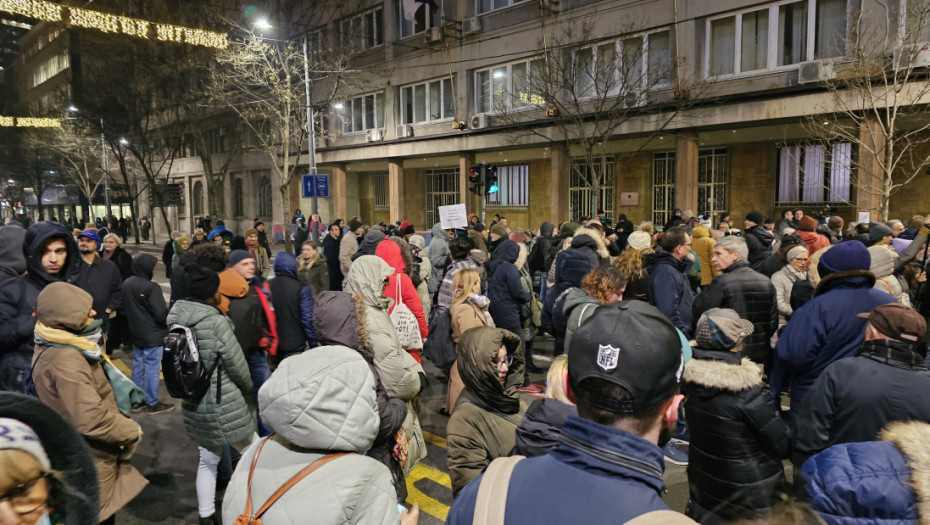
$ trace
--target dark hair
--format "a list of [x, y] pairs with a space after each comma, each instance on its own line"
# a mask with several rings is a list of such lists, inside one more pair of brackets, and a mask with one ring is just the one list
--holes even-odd
[[197, 257], [211, 260], [221, 264], [225, 267], [228, 262], [228, 254], [223, 246], [212, 243], [202, 243], [194, 246], [190, 249], [190, 253]]
[[627, 280], [623, 273], [617, 268], [613, 266], [597, 267], [586, 274], [582, 280], [581, 285], [585, 292], [596, 299], [601, 304], [607, 304], [607, 300], [610, 295], [618, 292], [626, 285]]
[[332, 230], [334, 227], [339, 229], [341, 230], [340, 226], [339, 228], [338, 220], [337, 222], [333, 222], [333, 223], [329, 225], [328, 231], [332, 231]]
[[[622, 420], [629, 431], [641, 436], [647, 433], [652, 427], [661, 412], [663, 404], [641, 413], [619, 413], [589, 406], [582, 397], [576, 395], [575, 399], [578, 415], [583, 418], [607, 426], [614, 426]], [[626, 401], [631, 401], [631, 396], [628, 390], [609, 381], [599, 378], [590, 378], [583, 380], [580, 384], [575, 382], [569, 372], [569, 381], [571, 390], [575, 392], [583, 390], [586, 396], [597, 398], [614, 399], [621, 402]]]
[[863, 234], [868, 232], [869, 230], [869, 223], [861, 222], [856, 225], [855, 230], [856, 234]]
[[589, 229], [593, 229], [598, 231], [602, 233], [605, 233], [605, 228], [604, 230], [603, 224], [598, 221], [595, 221], [588, 224], [585, 227]]
[[404, 273], [409, 276], [412, 274], [414, 265], [413, 256], [409, 245], [405, 239], [395, 236], [390, 236], [385, 239], [387, 241], [391, 241], [398, 245], [405, 264]]
[[360, 219], [356, 218], [352, 218], [349, 222], [349, 231], [354, 232], [363, 226], [363, 224]]
[[471, 250], [475, 248], [475, 244], [473, 240], [466, 236], [458, 236], [449, 241], [449, 250], [453, 260], [463, 260], [469, 256]]
[[844, 226], [844, 221], [842, 217], [834, 215], [829, 218], [828, 223], [828, 227], [832, 229], [840, 229]]
[[763, 224], [774, 224], [775, 220], [770, 217], [766, 217], [763, 222]]
[[686, 243], [687, 229], [681, 226], [674, 226], [665, 231], [659, 240], [659, 245], [664, 251], [671, 252], [677, 247]]

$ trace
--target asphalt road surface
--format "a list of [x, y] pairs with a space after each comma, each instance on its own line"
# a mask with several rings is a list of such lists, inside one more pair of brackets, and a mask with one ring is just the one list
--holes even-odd
[[[195, 524], [198, 520], [195, 480], [199, 457], [197, 446], [187, 437], [180, 410], [180, 402], [169, 397], [162, 385], [160, 401], [176, 404], [177, 408], [171, 412], [152, 416], [139, 413], [131, 414], [144, 430], [144, 437], [132, 460], [136, 468], [149, 480], [149, 484], [141, 494], [116, 515], [119, 525], [168, 524]], [[420, 525], [434, 525], [444, 523], [452, 502], [451, 487], [446, 464], [445, 435], [448, 418], [438, 413], [445, 403], [445, 384], [437, 368], [424, 361], [429, 384], [422, 395], [423, 405], [420, 417], [428, 450], [428, 457], [416, 466], [407, 480], [409, 504], [418, 503], [421, 509]], [[665, 479], [667, 489], [664, 498], [673, 510], [684, 511], [688, 492], [685, 467], [667, 464]], [[134, 254], [144, 251], [159, 257], [155, 281], [161, 285], [167, 301], [170, 290], [160, 259], [161, 247], [149, 244], [137, 246], [127, 243], [126, 248]], [[552, 358], [552, 339], [544, 338], [536, 343], [538, 365], [543, 366]], [[132, 363], [131, 352], [116, 351], [113, 357], [115, 363], [129, 377]], [[221, 504], [222, 492], [217, 493], [217, 510]], [[545, 381], [542, 375], [532, 376], [539, 382]]]

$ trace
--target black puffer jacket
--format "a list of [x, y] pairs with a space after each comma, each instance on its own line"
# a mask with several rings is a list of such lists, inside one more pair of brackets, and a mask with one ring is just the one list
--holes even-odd
[[703, 522], [708, 512], [727, 520], [758, 517], [776, 502], [778, 494], [787, 490], [782, 460], [788, 456], [791, 444], [791, 434], [786, 424], [779, 416], [764, 387], [761, 367], [735, 353], [700, 349], [694, 349], [693, 359], [686, 364], [683, 376], [682, 391], [686, 396], [685, 406], [691, 438], [687, 471], [690, 491], [689, 516]]
[[[112, 261], [104, 260], [98, 256], [92, 264], [83, 263], [83, 270], [75, 284], [92, 296], [93, 300], [92, 308], [96, 311], [96, 319], [102, 319], [108, 318], [107, 307], [112, 311], [122, 310], [123, 302], [123, 281], [118, 267]], [[153, 255], [153, 260], [157, 262]]]
[[497, 327], [503, 328], [518, 334], [522, 334], [522, 325], [520, 319], [520, 310], [522, 305], [530, 301], [531, 295], [522, 287], [520, 273], [515, 265], [520, 253], [519, 247], [514, 241], [504, 240], [498, 245], [488, 266], [491, 273], [488, 286], [488, 297], [490, 301], [489, 311]]
[[749, 250], [748, 263], [754, 269], [759, 269], [772, 252], [772, 247], [774, 239], [773, 233], [768, 232], [762, 225], [758, 225], [745, 231], [744, 237]]
[[568, 416], [577, 415], [577, 407], [551, 398], [543, 398], [535, 401], [531, 404], [517, 428], [515, 445], [511, 455], [522, 455], [527, 457], [544, 456], [559, 441], [561, 434], [561, 429]]
[[716, 307], [733, 309], [744, 319], [751, 321], [755, 331], [744, 339], [743, 355], [760, 364], [767, 364], [770, 360], [770, 340], [778, 327], [778, 316], [775, 289], [770, 279], [751, 269], [746, 261], [737, 261], [730, 266], [714, 279], [694, 301], [693, 310], [693, 318], [696, 322], [705, 311]]
[[547, 290], [541, 317], [542, 329], [555, 337], [555, 356], [564, 353], [564, 339], [567, 327], [567, 317], [562, 310], [569, 290], [575, 287], [580, 287], [583, 277], [592, 269], [590, 257], [578, 250], [563, 250], [556, 259], [556, 271], [557, 279], [556, 284]]
[[552, 245], [552, 237], [555, 228], [554, 224], [547, 222], [543, 222], [540, 227], [540, 237], [536, 240], [528, 260], [529, 270], [532, 272], [546, 272], [546, 260]]
[[133, 346], [140, 348], [150, 348], [162, 345], [167, 332], [166, 318], [168, 310], [161, 287], [156, 283], [152, 281], [157, 260], [154, 256], [147, 254], [140, 254], [134, 258], [132, 266], [133, 274], [123, 284], [123, 292], [124, 298], [123, 305], [127, 320], [132, 329], [128, 331], [128, 338]]

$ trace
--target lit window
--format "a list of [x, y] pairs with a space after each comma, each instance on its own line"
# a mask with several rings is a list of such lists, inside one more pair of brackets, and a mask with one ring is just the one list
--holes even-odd
[[539, 58], [494, 67], [490, 69], [475, 71], [476, 99], [476, 113], [504, 112], [513, 109], [528, 107], [545, 107], [545, 99], [537, 93], [544, 92], [545, 88], [544, 82], [546, 78], [544, 61]]

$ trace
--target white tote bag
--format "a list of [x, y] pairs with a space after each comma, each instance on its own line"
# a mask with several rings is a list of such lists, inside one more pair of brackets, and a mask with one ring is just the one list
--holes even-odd
[[418, 320], [409, 307], [405, 305], [402, 299], [401, 286], [402, 279], [400, 274], [396, 275], [395, 300], [393, 310], [390, 316], [392, 322], [397, 332], [402, 347], [407, 350], [416, 349], [422, 349], [423, 345], [423, 340], [420, 333]]

